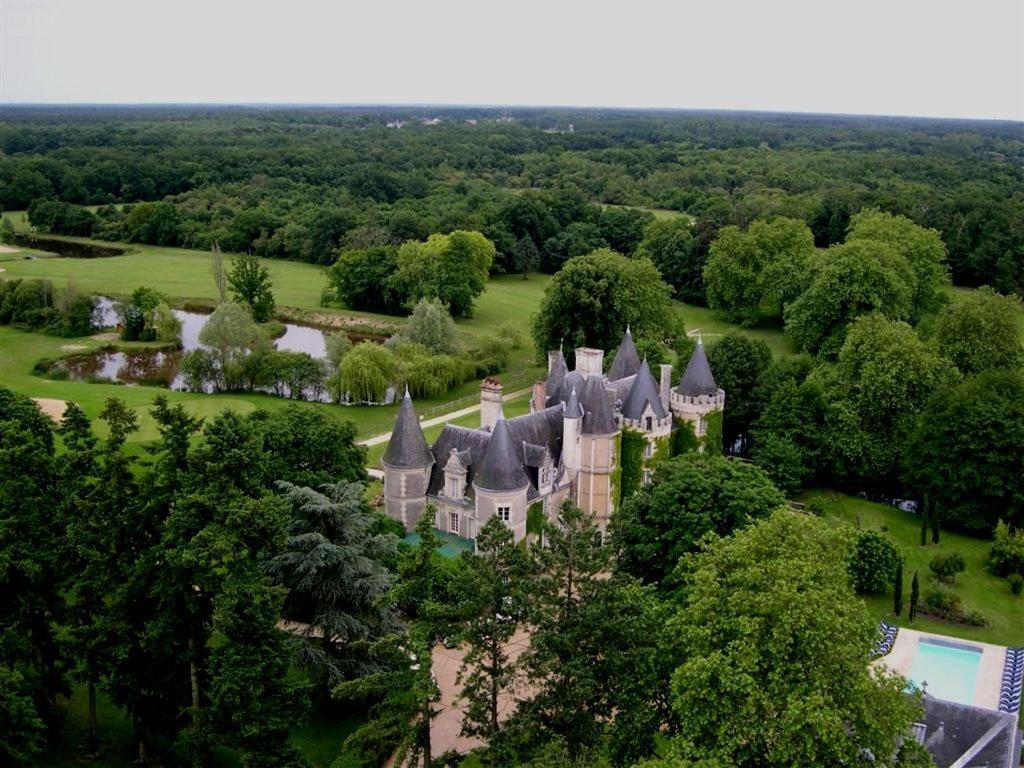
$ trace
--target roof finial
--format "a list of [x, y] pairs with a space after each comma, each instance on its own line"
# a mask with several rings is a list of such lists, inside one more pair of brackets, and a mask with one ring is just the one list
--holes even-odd
[[697, 342], [698, 346], [703, 344], [702, 339], [702, 333], [698, 331]]
[[408, 383], [406, 383], [405, 386], [405, 391], [404, 398], [407, 399], [411, 399]]
[[627, 335], [631, 335], [630, 325], [627, 321], [626, 334]]
[[559, 352], [561, 353], [563, 350], [564, 337], [560, 337], [559, 346]]

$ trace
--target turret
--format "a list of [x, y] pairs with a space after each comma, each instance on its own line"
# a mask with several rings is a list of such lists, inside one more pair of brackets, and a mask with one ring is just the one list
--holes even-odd
[[576, 389], [573, 388], [563, 414], [562, 464], [565, 469], [571, 473], [577, 471], [580, 467], [580, 440], [583, 411], [580, 405]]
[[626, 330], [607, 374], [608, 381], [615, 381], [637, 374], [641, 362], [628, 324]]
[[[503, 415], [499, 414], [489, 441], [475, 473], [473, 484], [476, 495], [476, 509], [481, 529], [491, 517], [496, 516], [511, 527], [516, 541], [525, 537], [526, 530], [527, 497], [530, 481], [519, 460]], [[469, 532], [460, 531], [461, 536]]]
[[697, 437], [702, 439], [707, 433], [707, 416], [714, 411], [724, 411], [725, 403], [725, 392], [717, 386], [710, 368], [702, 341], [700, 337], [678, 387], [671, 392], [670, 399], [671, 409], [674, 416], [691, 424]]
[[434, 460], [423, 433], [407, 387], [398, 412], [387, 448], [381, 461], [384, 472], [384, 496], [387, 515], [402, 523], [409, 530], [415, 527], [426, 506], [426, 494], [430, 473]]

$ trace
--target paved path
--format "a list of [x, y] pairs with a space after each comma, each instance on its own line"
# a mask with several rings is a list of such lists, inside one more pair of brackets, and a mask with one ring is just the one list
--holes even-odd
[[[421, 429], [445, 423], [480, 410], [480, 403], [447, 413], [441, 416], [421, 421]], [[371, 446], [388, 441], [391, 436], [391, 431], [358, 441], [358, 445]], [[532, 387], [513, 392], [503, 396], [503, 402], [511, 400], [532, 393]]]

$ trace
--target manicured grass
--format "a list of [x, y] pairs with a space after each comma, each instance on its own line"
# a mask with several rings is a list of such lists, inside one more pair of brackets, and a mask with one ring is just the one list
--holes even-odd
[[644, 211], [652, 213], [657, 220], [685, 219], [691, 223], [696, 219], [689, 214], [671, 209], [655, 208], [613, 204], [604, 204], [604, 208], [624, 208]]
[[[865, 598], [869, 609], [880, 619], [919, 630], [1001, 645], [1024, 645], [1024, 597], [1012, 595], [1006, 580], [990, 574], [987, 569], [990, 541], [942, 530], [939, 545], [920, 546], [920, 517], [887, 505], [874, 503], [830, 491], [809, 491], [803, 495], [802, 501], [821, 495], [826, 501], [826, 518], [837, 523], [844, 522], [868, 530], [881, 530], [897, 546], [904, 558], [904, 613], [898, 620], [892, 616], [893, 594]], [[966, 572], [956, 575], [956, 584], [950, 587], [962, 599], [964, 611], [979, 611], [990, 623], [988, 627], [969, 627], [919, 616], [911, 625], [906, 621], [911, 583], [915, 570], [919, 576], [922, 597], [937, 587], [927, 566], [935, 554], [953, 551], [961, 553], [966, 563]]]
[[791, 339], [785, 335], [781, 327], [775, 326], [766, 326], [751, 328], [744, 328], [727, 322], [717, 317], [711, 309], [675, 301], [674, 305], [682, 317], [688, 332], [700, 331], [706, 343], [713, 344], [718, 337], [730, 332], [738, 332], [751, 337], [762, 340], [769, 346], [776, 357], [796, 353], [796, 348]]

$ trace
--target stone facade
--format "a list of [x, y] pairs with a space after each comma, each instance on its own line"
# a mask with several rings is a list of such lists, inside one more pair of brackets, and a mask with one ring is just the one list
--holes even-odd
[[434, 524], [440, 530], [474, 540], [489, 519], [496, 516], [511, 527], [517, 542], [526, 537], [529, 509], [538, 505], [550, 520], [566, 498], [592, 515], [603, 533], [617, 505], [617, 474], [622, 429], [636, 430], [646, 436], [645, 465], [655, 454], [657, 445], [670, 437], [677, 420], [686, 420], [705, 432], [708, 413], [724, 409], [724, 392], [716, 387], [700, 343], [678, 387], [671, 389], [672, 366], [662, 365], [656, 381], [646, 362], [640, 360], [628, 328], [606, 374], [603, 350], [588, 348], [575, 349], [575, 368], [569, 372], [562, 350], [549, 352], [547, 379], [533, 387], [530, 414], [505, 420], [501, 407], [501, 383], [490, 377], [481, 384], [481, 425], [477, 430], [447, 424], [432, 447], [427, 445], [407, 392], [382, 463], [385, 477], [384, 499], [388, 515], [412, 529], [429, 503], [436, 509]]

